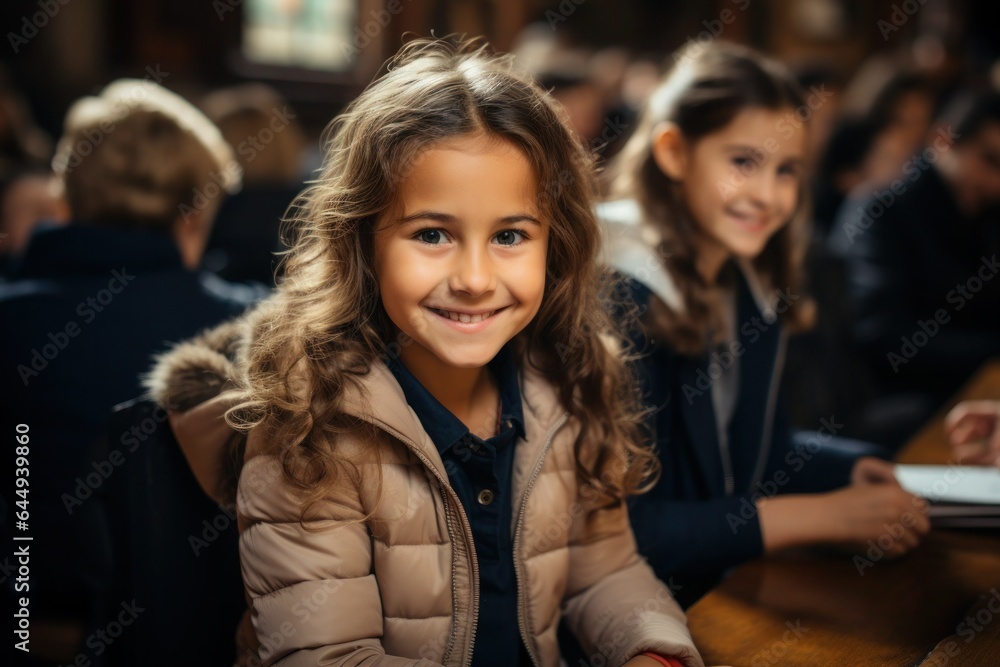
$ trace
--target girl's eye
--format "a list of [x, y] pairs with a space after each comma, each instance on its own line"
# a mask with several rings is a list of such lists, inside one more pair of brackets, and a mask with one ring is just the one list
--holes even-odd
[[429, 245], [438, 245], [445, 240], [444, 236], [439, 229], [428, 228], [420, 231], [416, 234], [415, 238]]
[[525, 234], [523, 232], [516, 230], [505, 230], [500, 232], [495, 236], [500, 245], [514, 246], [519, 244], [525, 238]]
[[785, 165], [779, 169], [779, 174], [784, 175], [795, 177], [799, 176], [800, 170], [799, 166], [794, 165]]
[[753, 158], [749, 157], [741, 156], [731, 158], [734, 166], [742, 168], [747, 167], [755, 166], [756, 162]]

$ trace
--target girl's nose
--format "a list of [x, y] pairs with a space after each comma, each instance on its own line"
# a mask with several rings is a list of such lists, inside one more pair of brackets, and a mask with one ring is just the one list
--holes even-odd
[[493, 291], [496, 285], [496, 279], [493, 266], [487, 250], [477, 247], [469, 247], [463, 251], [457, 254], [455, 260], [449, 281], [449, 286], [453, 291], [475, 296]]
[[777, 195], [777, 175], [762, 169], [758, 175], [756, 184], [753, 190], [754, 198], [761, 207], [770, 207], [774, 205]]

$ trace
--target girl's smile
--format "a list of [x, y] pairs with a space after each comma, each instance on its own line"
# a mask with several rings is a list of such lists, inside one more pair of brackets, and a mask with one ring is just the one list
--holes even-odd
[[508, 306], [504, 306], [488, 310], [471, 311], [449, 310], [427, 307], [430, 311], [439, 316], [441, 320], [446, 320], [445, 324], [465, 333], [476, 333], [489, 326]]
[[742, 212], [727, 208], [725, 213], [734, 220], [738, 226], [752, 233], [764, 232], [768, 227], [768, 217], [751, 212]]

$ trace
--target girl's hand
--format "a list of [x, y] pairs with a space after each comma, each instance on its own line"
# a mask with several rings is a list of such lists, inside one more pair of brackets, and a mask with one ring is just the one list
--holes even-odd
[[867, 456], [857, 459], [851, 473], [851, 485], [879, 484], [899, 484], [894, 475], [894, 464], [875, 457]]
[[868, 548], [868, 540], [878, 541], [882, 536], [882, 545], [889, 543], [891, 549], [883, 549], [889, 556], [899, 556], [915, 547], [930, 528], [927, 501], [907, 493], [896, 483], [859, 483], [830, 493], [780, 496], [759, 501], [757, 505], [765, 551], [771, 553], [785, 549], [824, 544], [838, 544]]
[[898, 557], [915, 548], [930, 529], [927, 502], [905, 491], [896, 484], [861, 484], [851, 486], [819, 497], [821, 505], [830, 521], [831, 541], [848, 545], [856, 549], [869, 547], [868, 541], [874, 541], [888, 558]]
[[945, 418], [945, 432], [949, 439], [952, 456], [959, 464], [981, 465], [995, 465], [1000, 467], [1000, 407], [1000, 401], [979, 400], [960, 403]]

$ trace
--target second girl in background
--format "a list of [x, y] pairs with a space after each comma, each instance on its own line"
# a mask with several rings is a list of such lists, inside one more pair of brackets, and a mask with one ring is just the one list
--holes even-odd
[[653, 410], [647, 423], [658, 449], [664, 475], [651, 493], [635, 499], [631, 515], [640, 548], [661, 578], [670, 582], [681, 604], [690, 604], [712, 586], [727, 569], [769, 551], [813, 544], [862, 545], [898, 521], [906, 528], [888, 552], [895, 557], [914, 547], [929, 527], [924, 505], [896, 484], [890, 463], [833, 445], [837, 423], [821, 424], [811, 440], [795, 442], [781, 406], [780, 384], [787, 331], [809, 327], [813, 307], [802, 294], [802, 260], [807, 237], [802, 173], [806, 140], [806, 128], [781, 121], [804, 103], [800, 89], [783, 67], [747, 49], [717, 42], [712, 47], [678, 54], [677, 63], [650, 99], [637, 129], [609, 170], [614, 199], [598, 211], [606, 223], [608, 259], [624, 277], [623, 297], [642, 317], [633, 335], [645, 401]]

